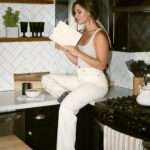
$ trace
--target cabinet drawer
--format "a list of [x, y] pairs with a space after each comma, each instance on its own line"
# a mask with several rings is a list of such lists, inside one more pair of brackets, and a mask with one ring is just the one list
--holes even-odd
[[56, 106], [40, 107], [36, 108], [28, 109], [25, 110], [25, 128], [37, 127], [48, 126], [52, 126], [52, 125], [57, 123], [58, 117], [58, 111], [59, 107], [57, 104]]

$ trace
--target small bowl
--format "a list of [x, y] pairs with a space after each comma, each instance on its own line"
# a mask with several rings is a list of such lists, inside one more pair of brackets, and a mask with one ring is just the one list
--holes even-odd
[[41, 93], [40, 89], [29, 89], [25, 90], [25, 92], [26, 96], [30, 97], [34, 97], [32, 98], [37, 97], [41, 94]]

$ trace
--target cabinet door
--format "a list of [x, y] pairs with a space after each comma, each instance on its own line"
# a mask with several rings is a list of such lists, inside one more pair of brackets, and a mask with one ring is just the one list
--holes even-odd
[[92, 149], [90, 150], [103, 150], [103, 128], [98, 120], [95, 118], [93, 128], [93, 140], [91, 141], [93, 141], [92, 145]]
[[58, 115], [58, 113], [59, 105], [55, 106], [42, 107], [30, 109], [25, 110], [25, 140], [27, 144], [35, 150], [56, 150], [57, 129]]
[[11, 113], [6, 113], [0, 114], [0, 136], [5, 136], [14, 134], [15, 135], [24, 141], [24, 113], [22, 112], [9, 112]]
[[140, 1], [117, 0], [113, 0], [113, 4], [114, 3], [112, 7], [113, 11], [113, 50], [119, 51], [134, 52], [139, 52], [150, 51], [149, 40], [150, 42], [150, 28], [149, 30], [150, 22], [150, 6], [149, 8], [150, 3], [149, 1], [145, 1], [139, 0]]
[[130, 12], [129, 23], [129, 49], [133, 51], [149, 51], [150, 49], [150, 43], [149, 45], [150, 41], [150, 13], [146, 12], [132, 12], [131, 14]]
[[76, 142], [76, 150], [95, 150], [91, 148], [93, 148], [93, 130], [94, 120], [93, 122], [94, 116], [93, 116], [94, 114], [93, 107], [92, 105], [88, 105], [86, 106], [80, 110], [77, 116], [78, 118], [77, 125]]
[[122, 13], [116, 12], [118, 13], [113, 13], [114, 23], [113, 27], [114, 29], [113, 28], [114, 34], [114, 38], [113, 49], [115, 50], [126, 51], [128, 48], [128, 13]]

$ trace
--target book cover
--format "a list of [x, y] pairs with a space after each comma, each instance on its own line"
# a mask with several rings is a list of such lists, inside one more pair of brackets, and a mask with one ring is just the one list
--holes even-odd
[[57, 43], [62, 46], [67, 45], [69, 45], [76, 46], [82, 35], [82, 34], [71, 27], [65, 23], [61, 21], [59, 21], [59, 22], [54, 30], [49, 37], [50, 39], [56, 43]]

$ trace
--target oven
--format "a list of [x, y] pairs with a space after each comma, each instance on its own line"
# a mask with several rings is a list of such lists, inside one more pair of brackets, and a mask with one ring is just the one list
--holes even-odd
[[[121, 97], [109, 99], [105, 100], [107, 101], [96, 102], [95, 105], [95, 116], [96, 114], [95, 124], [99, 130], [103, 131], [103, 125], [106, 125], [111, 128], [115, 130], [130, 136], [141, 139], [143, 140], [143, 144], [144, 150], [150, 150], [150, 107], [147, 107], [139, 105], [136, 101], [136, 96], [128, 96], [126, 97]], [[102, 147], [101, 150], [103, 149]]]

